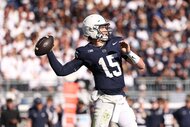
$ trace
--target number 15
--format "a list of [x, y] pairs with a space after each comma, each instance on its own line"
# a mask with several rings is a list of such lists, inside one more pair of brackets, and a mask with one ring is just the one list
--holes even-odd
[[113, 61], [113, 60], [116, 56], [116, 54], [112, 54], [107, 56], [106, 57], [106, 58], [108, 62], [109, 65], [107, 66], [113, 67], [117, 67], [117, 70], [115, 70], [111, 72], [109, 71], [104, 59], [103, 58], [103, 57], [100, 58], [98, 63], [100, 64], [98, 65], [101, 65], [107, 77], [112, 78], [114, 76], [118, 77], [119, 76], [122, 74], [121, 68], [118, 62], [117, 61]]

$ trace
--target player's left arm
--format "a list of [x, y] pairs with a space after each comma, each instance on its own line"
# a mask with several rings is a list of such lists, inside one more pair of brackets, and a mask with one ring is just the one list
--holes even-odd
[[135, 66], [139, 69], [143, 69], [141, 70], [145, 69], [145, 64], [141, 57], [136, 54], [132, 51], [131, 50], [129, 43], [125, 40], [121, 40], [123, 41], [120, 41], [120, 44], [122, 55], [125, 59], [126, 60], [131, 64]]
[[77, 71], [83, 64], [83, 61], [79, 59], [76, 58], [67, 63], [63, 65], [59, 62], [53, 52], [54, 51], [52, 51], [48, 53], [47, 56], [50, 64], [52, 68], [57, 75], [58, 76], [65, 76]]

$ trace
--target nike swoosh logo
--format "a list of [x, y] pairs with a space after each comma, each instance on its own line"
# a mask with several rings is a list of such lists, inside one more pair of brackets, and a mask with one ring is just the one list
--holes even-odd
[[118, 44], [116, 43], [118, 42], [114, 42], [114, 43], [111, 44], [113, 45]]

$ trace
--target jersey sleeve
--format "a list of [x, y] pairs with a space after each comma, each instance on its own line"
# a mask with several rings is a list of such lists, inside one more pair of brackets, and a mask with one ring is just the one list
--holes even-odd
[[82, 58], [82, 57], [81, 53], [80, 48], [77, 48], [75, 52], [75, 59], [81, 60]]
[[5, 117], [5, 112], [3, 110], [1, 113], [0, 122], [0, 126], [5, 124], [6, 119], [5, 121], [6, 118]]
[[180, 115], [180, 109], [179, 109], [174, 112], [173, 113], [174, 118], [178, 121], [179, 121]]
[[56, 74], [56, 75], [61, 76], [65, 76], [74, 72], [78, 70], [83, 64], [82, 60], [76, 58], [76, 56], [75, 54], [75, 59], [74, 59], [67, 63], [63, 65], [57, 60], [53, 52], [52, 51], [47, 54], [48, 58], [49, 61], [52, 68]]
[[31, 107], [28, 111], [28, 118], [33, 119], [32, 113], [33, 115]]

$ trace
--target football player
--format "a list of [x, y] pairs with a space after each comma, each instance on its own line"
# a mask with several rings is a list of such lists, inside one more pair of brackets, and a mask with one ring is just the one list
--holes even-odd
[[127, 42], [120, 37], [115, 36], [111, 36], [109, 27], [109, 23], [99, 14], [93, 14], [86, 17], [83, 22], [83, 31], [84, 35], [88, 38], [89, 43], [85, 47], [80, 47], [76, 49], [75, 58], [71, 61], [63, 65], [57, 60], [52, 50], [47, 54], [50, 64], [53, 69], [58, 76], [65, 76], [74, 72], [78, 70], [83, 65], [87, 67], [93, 74], [95, 82], [95, 90], [92, 94], [92, 99], [94, 102], [95, 107], [94, 116], [92, 122], [92, 127], [112, 127], [116, 126], [127, 127], [137, 127], [135, 116], [133, 110], [129, 107], [127, 102], [125, 98], [125, 94], [123, 90], [124, 86], [125, 86], [122, 65], [122, 58], [123, 58], [133, 65], [140, 69], [144, 69], [145, 65], [142, 59], [138, 55], [131, 51], [130, 46]]

